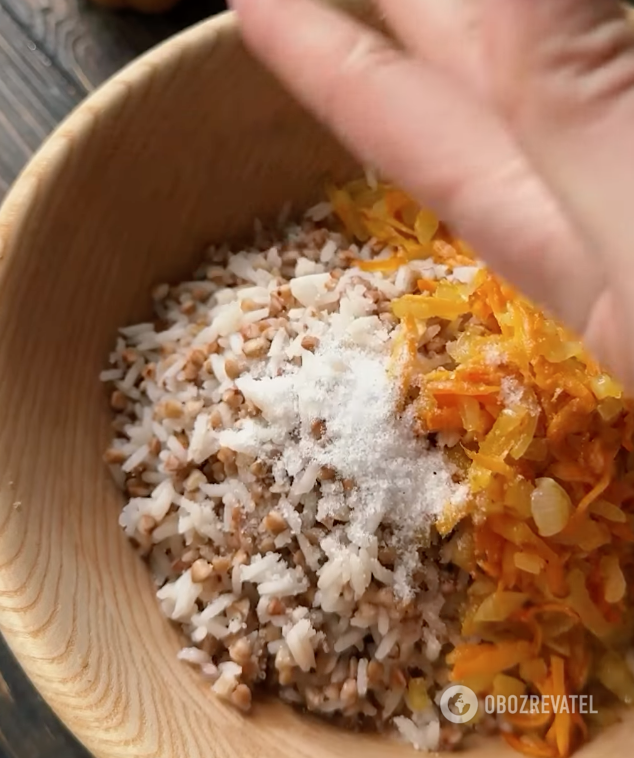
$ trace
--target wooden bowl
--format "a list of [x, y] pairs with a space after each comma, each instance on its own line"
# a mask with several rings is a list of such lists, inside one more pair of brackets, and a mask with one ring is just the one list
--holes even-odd
[[[342, 180], [357, 170], [351, 158], [277, 86], [243, 49], [232, 16], [227, 13], [180, 35], [127, 68], [88, 100], [58, 129], [19, 179], [0, 214], [0, 626], [16, 655], [45, 699], [80, 740], [99, 757], [222, 758], [384, 757], [414, 755], [408, 746], [337, 730], [275, 703], [259, 704], [248, 718], [217, 701], [196, 673], [177, 661], [178, 635], [160, 613], [149, 573], [130, 547], [116, 522], [123, 501], [101, 460], [110, 436], [110, 411], [98, 377], [120, 326], [150, 314], [150, 289], [156, 282], [179, 279], [192, 270], [206, 243], [248, 235], [255, 217], [272, 218], [289, 198], [299, 211], [319, 196], [326, 175]], [[586, 755], [629, 755], [634, 748], [633, 719], [629, 718], [586, 749]], [[473, 750], [478, 757], [505, 750], [498, 741]]]

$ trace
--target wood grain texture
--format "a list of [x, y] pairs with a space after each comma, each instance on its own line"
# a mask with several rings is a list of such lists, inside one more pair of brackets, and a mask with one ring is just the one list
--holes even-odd
[[[23, 174], [0, 211], [0, 402], [3, 412], [0, 440], [0, 627], [38, 690], [72, 731], [100, 758], [244, 758], [344, 758], [361, 753], [370, 758], [414, 756], [409, 748], [332, 729], [275, 704], [258, 704], [252, 717], [244, 717], [216, 701], [198, 677], [175, 659], [179, 638], [159, 612], [150, 578], [117, 528], [120, 498], [102, 465], [101, 454], [109, 437], [109, 409], [97, 378], [119, 325], [142, 317], [149, 310], [149, 288], [158, 280], [176, 280], [192, 267], [205, 243], [246, 234], [254, 216], [274, 217], [289, 197], [302, 209], [319, 194], [326, 174], [341, 180], [357, 170], [350, 158], [244, 53], [231, 20], [225, 16], [184, 33], [128, 68], [94, 95], [59, 128]], [[624, 723], [608, 731], [582, 754], [591, 758], [610, 752], [617, 758], [632, 753], [634, 720], [630, 714]], [[473, 748], [472, 758], [507, 754], [498, 742]], [[40, 40], [50, 40], [51, 32], [42, 27]]]
[[62, 756], [69, 758], [89, 758], [89, 754], [61, 724], [25, 677], [17, 662], [3, 643], [0, 647], [0, 669], [2, 673], [0, 680], [0, 757], [5, 758], [58, 758]]
[[94, 88], [140, 54], [180, 30], [225, 7], [223, 0], [185, 0], [171, 13], [156, 17], [146, 17], [131, 13], [112, 13], [81, 0], [0, 0], [0, 199], [33, 152], [63, 117]]
[[77, 104], [84, 94], [54, 65], [50, 59], [42, 54], [0, 5], [0, 198], [32, 154], [65, 115]]
[[167, 14], [147, 17], [131, 13], [117, 14], [83, 0], [1, 0], [3, 5], [39, 49], [71, 77], [78, 87], [90, 92], [131, 60], [183, 28], [224, 8], [223, 0], [189, 0]]

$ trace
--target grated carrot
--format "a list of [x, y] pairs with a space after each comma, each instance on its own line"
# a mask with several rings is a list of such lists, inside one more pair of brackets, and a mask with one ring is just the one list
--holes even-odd
[[599, 481], [584, 497], [579, 503], [577, 507], [577, 514], [583, 514], [605, 491], [609, 485], [612, 479], [612, 472], [611, 467], [606, 470]]
[[394, 256], [385, 259], [365, 260], [358, 260], [354, 262], [361, 270], [369, 272], [377, 272], [390, 273], [397, 270], [401, 266], [407, 261], [401, 256]]
[[529, 733], [521, 736], [511, 733], [504, 732], [502, 735], [506, 742], [514, 749], [527, 755], [537, 758], [558, 758], [558, 753], [556, 749], [545, 742]]
[[436, 289], [438, 285], [435, 281], [428, 279], [421, 278], [417, 280], [417, 288], [421, 293], [425, 292], [429, 292], [433, 293]]
[[542, 709], [537, 713], [527, 713], [505, 714], [505, 720], [511, 725], [523, 731], [532, 731], [542, 729], [550, 725], [554, 715], [546, 709]]
[[[570, 742], [572, 727], [572, 721], [570, 711], [564, 711], [560, 709], [555, 716], [554, 726], [555, 730], [555, 739], [559, 755], [565, 758], [570, 753]], [[565, 682], [564, 663], [563, 659], [557, 656], [552, 656], [551, 663], [554, 695], [564, 698], [568, 695]]]
[[453, 668], [451, 676], [453, 681], [461, 681], [466, 678], [486, 674], [499, 673], [510, 669], [531, 658], [531, 644], [522, 641], [504, 642], [493, 645], [484, 643], [478, 646], [478, 650], [469, 655], [459, 658]]
[[[491, 272], [479, 266], [470, 284], [419, 277], [411, 292], [392, 302], [393, 315], [401, 321], [394, 349], [394, 371], [399, 383], [403, 411], [414, 396], [413, 409], [421, 433], [452, 432], [461, 442], [449, 452], [461, 461], [460, 471], [471, 491], [466, 503], [446, 510], [436, 525], [443, 538], [450, 539], [456, 526], [473, 536], [469, 556], [460, 556], [471, 575], [470, 604], [463, 617], [463, 633], [488, 641], [458, 645], [447, 657], [452, 681], [477, 681], [479, 694], [491, 694], [496, 673], [522, 679], [533, 693], [566, 697], [583, 692], [599, 678], [594, 652], [618, 639], [628, 639], [631, 591], [623, 597], [624, 578], [634, 569], [634, 454], [634, 404], [623, 396], [621, 385], [588, 355], [579, 339]], [[372, 237], [392, 250], [392, 257], [358, 264], [367, 270], [394, 271], [401, 262], [426, 257], [451, 269], [476, 264], [475, 253], [404, 192], [386, 183], [372, 189], [360, 181], [330, 194], [335, 209], [348, 231], [363, 243]], [[564, 712], [536, 717], [505, 716], [513, 731], [502, 736], [514, 749], [537, 758], [564, 758], [589, 735], [583, 716]], [[431, 319], [445, 341], [448, 360], [439, 368], [428, 368], [421, 339]], [[554, 480], [534, 497], [537, 480]], [[548, 508], [565, 508], [569, 511], [548, 514]]]

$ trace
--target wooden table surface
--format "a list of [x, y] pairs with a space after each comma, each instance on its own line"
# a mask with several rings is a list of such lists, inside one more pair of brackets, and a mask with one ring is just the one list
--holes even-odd
[[[133, 58], [184, 27], [224, 8], [224, 0], [187, 0], [172, 13], [159, 17], [143, 17], [132, 14], [116, 14], [92, 6], [85, 0], [0, 0], [0, 202], [11, 184], [29, 158], [55, 126], [92, 90]], [[88, 753], [61, 724], [39, 696], [0, 637], [0, 758], [90, 758]]]

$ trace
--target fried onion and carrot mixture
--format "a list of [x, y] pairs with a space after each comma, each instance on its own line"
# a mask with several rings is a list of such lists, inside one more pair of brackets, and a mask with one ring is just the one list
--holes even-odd
[[[419, 279], [415, 292], [394, 301], [392, 307], [401, 324], [393, 355], [393, 371], [400, 384], [403, 409], [414, 414], [422, 435], [442, 435], [453, 442], [447, 451], [469, 485], [469, 497], [463, 504], [446, 509], [437, 526], [453, 563], [468, 571], [472, 579], [462, 623], [463, 642], [447, 655], [452, 680], [467, 685], [481, 697], [531, 694], [551, 703], [554, 695], [567, 702], [583, 693], [592, 693], [597, 713], [583, 715], [573, 708], [540, 708], [538, 713], [499, 715], [507, 723], [502, 737], [521, 753], [542, 758], [564, 758], [587, 739], [592, 729], [617, 719], [617, 704], [634, 702], [634, 679], [625, 659], [633, 634], [632, 572], [634, 536], [634, 410], [618, 382], [597, 364], [573, 335], [484, 266], [471, 281]], [[390, 185], [358, 181], [330, 191], [331, 202], [349, 234], [362, 243], [374, 239], [391, 252], [358, 264], [363, 270], [391, 273], [410, 260], [431, 258], [455, 271], [475, 263], [474, 253], [408, 195]], [[445, 337], [445, 358], [439, 366], [423, 349], [430, 326]]]

